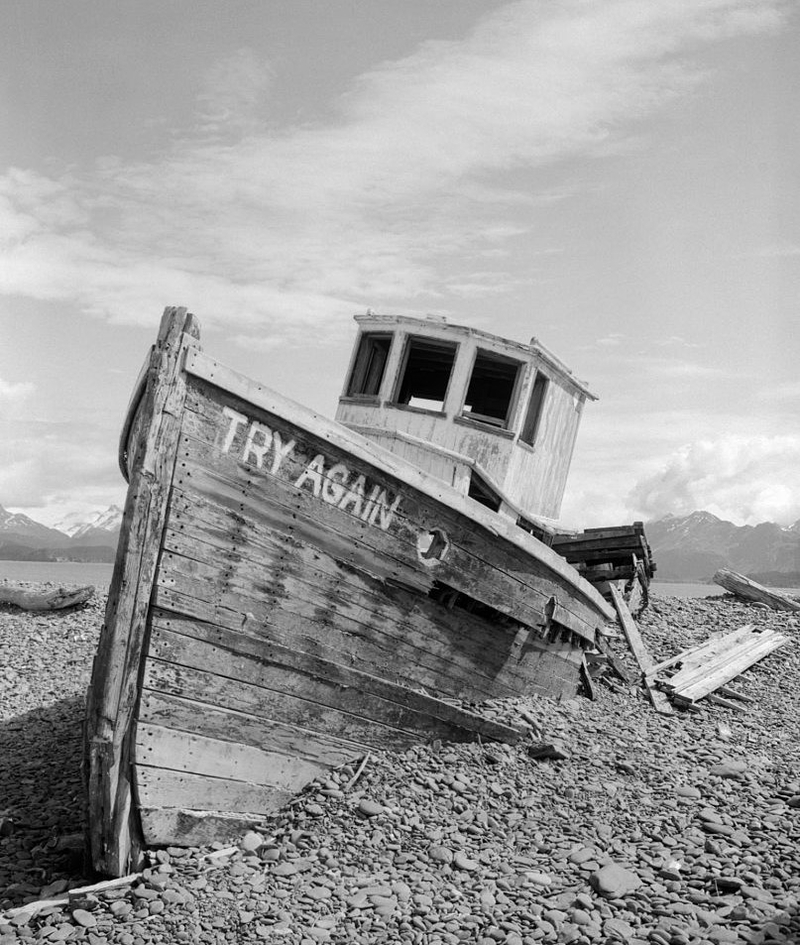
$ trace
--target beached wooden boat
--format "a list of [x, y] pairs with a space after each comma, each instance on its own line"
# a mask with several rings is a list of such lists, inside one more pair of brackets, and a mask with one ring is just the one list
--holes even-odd
[[283, 805], [311, 779], [372, 749], [404, 747], [422, 739], [517, 738], [519, 732], [474, 710], [477, 703], [527, 693], [574, 696], [584, 653], [614, 611], [547, 542], [559, 506], [586, 389], [539, 344], [522, 345], [438, 321], [364, 316], [336, 422], [327, 420], [215, 361], [201, 350], [197, 322], [183, 309], [166, 309], [156, 343], [135, 389], [121, 441], [121, 463], [129, 488], [118, 554], [88, 698], [85, 760], [90, 861], [101, 874], [120, 875], [136, 865], [144, 846], [199, 843], [234, 835]]

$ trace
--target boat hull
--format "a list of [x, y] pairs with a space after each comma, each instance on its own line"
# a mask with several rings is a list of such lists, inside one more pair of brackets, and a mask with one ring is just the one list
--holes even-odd
[[[157, 390], [140, 402], [126, 450], [131, 472], [126, 528], [90, 692], [87, 740], [91, 856], [98, 871], [117, 874], [134, 865], [143, 846], [198, 843], [229, 837], [281, 807], [310, 780], [371, 750], [403, 748], [423, 739], [518, 738], [518, 730], [489, 720], [464, 705], [532, 693], [561, 698], [576, 694], [584, 649], [608, 615], [607, 606], [556, 554], [523, 533], [516, 537], [489, 512], [423, 476], [356, 436], [230, 371], [200, 352], [195, 339], [165, 322], [161, 333], [172, 331], [171, 347], [162, 343], [153, 358], [169, 361], [172, 379], [159, 411]], [[153, 430], [166, 429], [153, 460]], [[165, 385], [163, 363], [148, 383]]]

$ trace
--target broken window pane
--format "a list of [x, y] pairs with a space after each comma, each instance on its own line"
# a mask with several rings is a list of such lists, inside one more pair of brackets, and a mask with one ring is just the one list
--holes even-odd
[[524, 426], [519, 439], [532, 446], [535, 444], [543, 411], [549, 381], [547, 377], [538, 371], [533, 385]]
[[486, 483], [484, 479], [473, 470], [470, 475], [468, 494], [469, 497], [494, 511], [498, 511], [502, 501], [499, 495]]
[[392, 334], [364, 333], [361, 337], [351, 377], [347, 389], [347, 396], [378, 396], [388, 358], [392, 338]]
[[463, 410], [464, 416], [497, 426], [507, 427], [511, 411], [516, 381], [521, 363], [486, 351], [478, 350], [468, 388]]
[[396, 399], [396, 403], [439, 411], [443, 410], [444, 403], [457, 349], [457, 344], [436, 341], [411, 336], [408, 340], [404, 365]]

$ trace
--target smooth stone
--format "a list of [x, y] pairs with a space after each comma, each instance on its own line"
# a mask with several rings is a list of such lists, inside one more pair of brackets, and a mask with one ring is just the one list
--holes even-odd
[[74, 921], [85, 928], [95, 928], [97, 921], [94, 915], [86, 910], [82, 909], [75, 909], [72, 913], [72, 917]]
[[700, 799], [702, 796], [700, 791], [695, 787], [687, 785], [680, 785], [676, 787], [676, 794], [681, 797], [695, 799]]
[[712, 766], [709, 770], [710, 774], [723, 778], [734, 779], [741, 779], [747, 770], [747, 763], [739, 761], [729, 760]]
[[264, 838], [261, 834], [254, 831], [248, 831], [242, 839], [240, 845], [243, 850], [249, 852], [256, 852], [264, 843]]
[[620, 898], [637, 889], [641, 884], [640, 878], [633, 872], [615, 863], [611, 862], [594, 873], [588, 878], [592, 887], [599, 894], [607, 898]]
[[452, 863], [454, 858], [453, 851], [447, 847], [437, 844], [430, 847], [428, 851], [429, 858], [437, 862], [448, 865]]
[[470, 858], [462, 851], [457, 851], [453, 857], [453, 865], [457, 868], [469, 872], [473, 872], [478, 869], [478, 862]]
[[385, 807], [377, 802], [365, 798], [360, 801], [358, 805], [358, 811], [364, 816], [370, 818], [385, 812]]

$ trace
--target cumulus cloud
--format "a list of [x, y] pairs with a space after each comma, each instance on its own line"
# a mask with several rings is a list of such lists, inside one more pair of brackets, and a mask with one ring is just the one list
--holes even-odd
[[700, 509], [741, 524], [756, 524], [762, 521], [774, 521], [782, 525], [790, 524], [800, 518], [800, 436], [749, 437], [731, 435], [695, 442], [683, 447], [670, 457], [658, 472], [638, 481], [628, 500], [645, 518], [657, 518], [669, 513], [681, 515]]
[[[462, 260], [454, 295], [507, 291], [503, 270], [488, 280], [485, 260], [530, 226], [531, 204], [492, 183], [493, 173], [528, 169], [574, 155], [603, 155], [638, 130], [634, 122], [701, 82], [704, 75], [690, 64], [693, 49], [728, 36], [774, 28], [779, 18], [780, 0], [567, 0], [558, 5], [526, 0], [489, 12], [463, 41], [428, 41], [407, 57], [381, 65], [359, 77], [326, 121], [276, 129], [258, 114], [272, 79], [272, 68], [245, 49], [213, 68], [199, 94], [199, 117], [163, 155], [137, 165], [104, 158], [90, 171], [49, 178], [23, 169], [9, 172], [0, 182], [0, 292], [75, 303], [86, 311], [130, 323], [148, 319], [166, 303], [186, 303], [206, 321], [258, 325], [282, 335], [289, 324], [311, 327], [324, 342], [321, 326], [378, 299], [385, 304], [439, 291], [448, 260]], [[476, 258], [475, 275], [462, 261]]]

